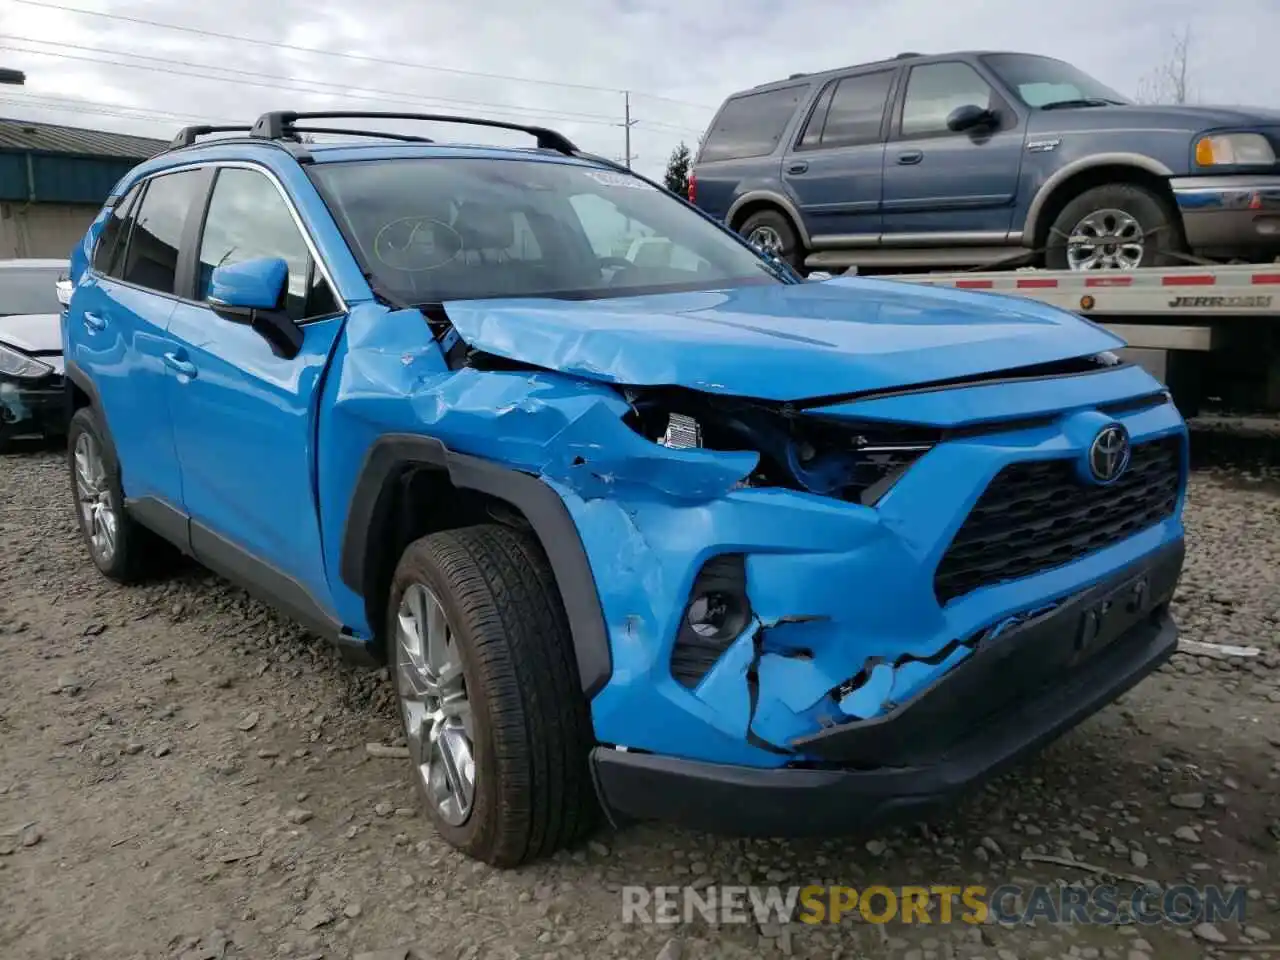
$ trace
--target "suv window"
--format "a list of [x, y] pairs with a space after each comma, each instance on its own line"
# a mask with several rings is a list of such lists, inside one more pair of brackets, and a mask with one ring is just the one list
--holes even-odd
[[129, 237], [122, 280], [166, 294], [174, 293], [181, 238], [188, 216], [197, 204], [205, 181], [201, 170], [187, 170], [156, 176], [149, 181]]
[[213, 268], [258, 258], [279, 257], [289, 265], [284, 309], [294, 321], [334, 313], [337, 302], [323, 277], [315, 268], [309, 249], [284, 198], [266, 175], [253, 170], [237, 168], [221, 168], [216, 177], [201, 238], [196, 293], [196, 300], [207, 301]]
[[960, 106], [973, 105], [994, 110], [998, 105], [993, 89], [970, 65], [960, 62], [942, 62], [913, 67], [910, 72], [904, 101], [901, 125], [901, 136], [912, 137], [951, 134], [946, 122], [950, 113]]
[[879, 142], [883, 117], [894, 73], [891, 69], [844, 78], [833, 82], [819, 99], [817, 106], [808, 123], [800, 144], [801, 149], [826, 148]]
[[309, 173], [321, 186], [345, 236], [363, 266], [390, 295], [412, 305], [481, 298], [520, 297], [600, 298], [783, 282], [777, 270], [736, 237], [661, 190], [629, 174], [578, 163], [471, 158], [408, 158], [319, 163]]
[[99, 273], [105, 276], [119, 277], [123, 260], [123, 253], [127, 244], [131, 214], [144, 185], [140, 183], [134, 185], [114, 207], [109, 217], [101, 230], [94, 254], [93, 267]]
[[766, 156], [773, 152], [784, 132], [787, 125], [808, 88], [807, 83], [758, 93], [741, 95], [727, 101], [708, 132], [698, 162]]

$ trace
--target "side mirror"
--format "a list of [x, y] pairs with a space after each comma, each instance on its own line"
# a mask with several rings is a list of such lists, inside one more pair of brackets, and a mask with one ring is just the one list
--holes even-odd
[[211, 276], [208, 300], [215, 309], [229, 308], [233, 311], [258, 310], [275, 310], [279, 306], [288, 276], [288, 265], [282, 258], [256, 258], [228, 265], [215, 267]]
[[246, 324], [266, 340], [276, 355], [290, 360], [300, 352], [304, 338], [303, 332], [281, 307], [288, 276], [288, 265], [282, 258], [258, 258], [213, 268], [207, 300], [215, 312], [229, 321]]
[[997, 118], [993, 111], [986, 108], [970, 104], [958, 107], [950, 113], [947, 119], [947, 128], [954, 132], [963, 132], [983, 127], [995, 126]]
[[73, 290], [73, 286], [71, 280], [67, 278], [60, 278], [56, 283], [57, 298], [61, 306], [64, 310], [69, 307], [70, 302]]

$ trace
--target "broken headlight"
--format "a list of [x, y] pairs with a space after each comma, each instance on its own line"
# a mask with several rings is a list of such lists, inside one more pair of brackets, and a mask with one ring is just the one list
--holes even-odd
[[726, 451], [754, 451], [761, 454], [760, 464], [745, 483], [750, 486], [777, 486], [872, 505], [912, 463], [942, 439], [938, 430], [908, 426], [859, 423], [787, 410], [755, 401], [711, 396], [676, 390], [632, 391], [627, 397], [632, 406], [628, 424], [653, 442], [676, 449], [703, 448]]
[[0, 374], [4, 374], [21, 379], [38, 379], [53, 372], [53, 368], [13, 348], [0, 343]]

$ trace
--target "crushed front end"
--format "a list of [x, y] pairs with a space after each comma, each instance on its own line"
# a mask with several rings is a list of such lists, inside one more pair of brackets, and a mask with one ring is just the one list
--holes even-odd
[[647, 474], [586, 451], [559, 477], [548, 476], [572, 513], [590, 559], [611, 639], [612, 674], [591, 704], [598, 746], [592, 760], [602, 801], [615, 818], [667, 818], [701, 829], [768, 834], [826, 833], [937, 805], [1080, 722], [1161, 666], [1177, 642], [1168, 607], [1183, 563], [1181, 512], [1187, 466], [1185, 425], [1160, 386], [1139, 368], [1122, 365], [1065, 376], [1000, 379], [762, 411], [756, 404], [663, 389], [627, 392], [628, 427], [683, 466], [681, 473], [655, 457]]

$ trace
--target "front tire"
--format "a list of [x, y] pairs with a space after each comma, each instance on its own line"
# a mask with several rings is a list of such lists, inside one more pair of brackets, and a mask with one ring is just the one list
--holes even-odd
[[144, 579], [174, 554], [174, 550], [157, 536], [133, 520], [125, 510], [118, 463], [95, 413], [89, 406], [75, 411], [70, 421], [67, 439], [71, 491], [81, 534], [92, 561], [105, 576], [118, 582], [129, 583]]
[[512, 867], [544, 857], [583, 838], [596, 823], [597, 806], [587, 760], [592, 740], [588, 706], [580, 686], [567, 619], [547, 559], [531, 536], [501, 525], [489, 524], [431, 534], [411, 543], [401, 557], [392, 581], [387, 618], [388, 652], [417, 783], [430, 818], [440, 835], [456, 849], [493, 866]]
[[1130, 270], [1142, 267], [1175, 265], [1182, 261], [1174, 255], [1184, 247], [1176, 215], [1166, 201], [1151, 190], [1135, 184], [1114, 183], [1088, 189], [1066, 204], [1051, 226], [1045, 249], [1045, 264], [1048, 269], [1093, 270]]

